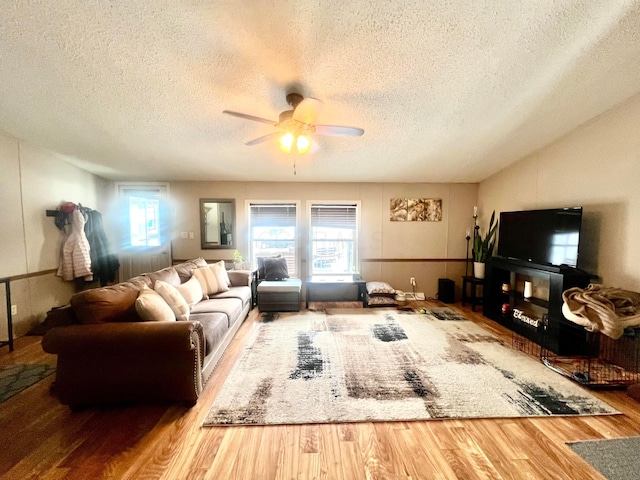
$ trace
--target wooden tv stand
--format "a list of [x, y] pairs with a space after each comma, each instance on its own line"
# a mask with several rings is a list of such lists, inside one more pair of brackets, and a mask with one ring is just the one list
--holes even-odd
[[[487, 264], [484, 288], [483, 315], [505, 326], [521, 336], [541, 345], [543, 340], [546, 348], [559, 355], [571, 355], [578, 354], [585, 349], [584, 342], [576, 341], [575, 324], [565, 319], [561, 311], [563, 303], [562, 292], [572, 287], [585, 288], [589, 283], [592, 276], [575, 268], [540, 265], [529, 262], [496, 257], [492, 257]], [[533, 285], [533, 295], [529, 298], [524, 298], [524, 281], [530, 281]], [[543, 338], [543, 326], [546, 322], [546, 330]]]

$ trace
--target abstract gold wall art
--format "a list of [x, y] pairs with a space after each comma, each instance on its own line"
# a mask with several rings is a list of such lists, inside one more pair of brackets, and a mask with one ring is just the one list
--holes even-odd
[[442, 220], [442, 200], [429, 198], [391, 198], [390, 203], [390, 220], [403, 222], [406, 221], [428, 221], [433, 222]]

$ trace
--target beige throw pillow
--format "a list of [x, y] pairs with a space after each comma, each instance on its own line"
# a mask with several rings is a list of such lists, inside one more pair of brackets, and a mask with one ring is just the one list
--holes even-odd
[[220, 262], [207, 267], [199, 268], [193, 270], [193, 276], [197, 278], [203, 290], [203, 298], [207, 298], [211, 295], [227, 291], [230, 289], [227, 280], [228, 276], [225, 268], [220, 265]]
[[228, 273], [226, 269], [226, 264], [224, 260], [221, 260], [212, 265], [218, 265], [221, 269], [223, 273], [222, 272], [222, 277], [225, 281], [227, 286], [231, 286], [231, 282]]
[[135, 307], [138, 314], [144, 321], [175, 321], [176, 319], [175, 315], [172, 310], [159, 293], [150, 288], [146, 287], [140, 291], [138, 297], [135, 303]]
[[202, 300], [203, 296], [203, 291], [201, 286], [198, 280], [195, 276], [193, 276], [184, 283], [176, 287], [175, 287], [178, 291], [183, 297], [187, 303], [190, 309], [197, 303]]
[[190, 308], [187, 302], [180, 292], [172, 285], [161, 280], [157, 280], [154, 286], [154, 290], [161, 295], [163, 299], [169, 306], [175, 315], [176, 320], [181, 321], [189, 320]]

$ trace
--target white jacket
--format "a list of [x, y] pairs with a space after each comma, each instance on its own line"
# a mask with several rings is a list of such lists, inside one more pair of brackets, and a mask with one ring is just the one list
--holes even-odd
[[71, 230], [62, 247], [60, 263], [57, 274], [65, 280], [70, 281], [76, 278], [83, 278], [87, 281], [91, 281], [94, 277], [91, 269], [90, 246], [84, 231], [85, 220], [81, 212], [76, 209], [71, 214]]

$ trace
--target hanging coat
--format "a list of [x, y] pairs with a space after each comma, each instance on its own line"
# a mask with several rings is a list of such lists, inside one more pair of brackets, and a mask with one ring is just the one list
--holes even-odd
[[90, 246], [91, 266], [95, 281], [99, 281], [101, 286], [105, 286], [110, 282], [115, 281], [116, 276], [119, 266], [119, 262], [116, 255], [110, 252], [108, 241], [103, 227], [102, 216], [98, 211], [85, 208], [84, 212], [88, 215], [84, 229]]
[[85, 218], [77, 208], [71, 213], [70, 228], [69, 236], [65, 240], [62, 249], [59, 268], [58, 267], [57, 275], [68, 281], [74, 280], [76, 278], [82, 278], [86, 281], [91, 281], [93, 277], [91, 268], [90, 247], [84, 230]]

